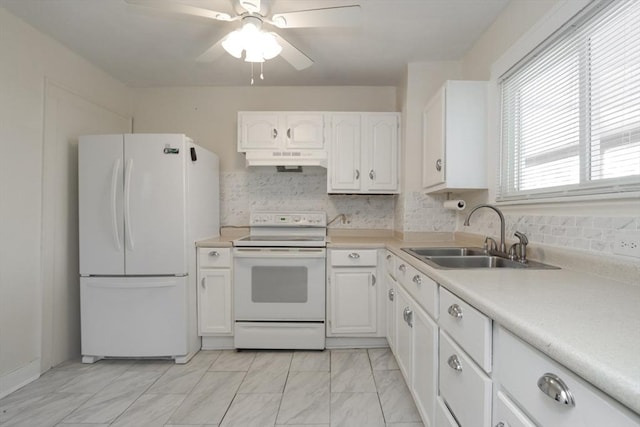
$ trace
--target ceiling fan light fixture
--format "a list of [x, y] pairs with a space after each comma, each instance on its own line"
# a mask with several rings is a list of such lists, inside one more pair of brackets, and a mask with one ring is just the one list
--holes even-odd
[[233, 31], [228, 35], [222, 43], [222, 47], [231, 55], [236, 58], [241, 58], [244, 47], [244, 38], [240, 31]]
[[262, 40], [262, 52], [265, 60], [269, 60], [274, 58], [280, 54], [282, 50], [282, 46], [278, 43], [273, 33], [263, 33]]

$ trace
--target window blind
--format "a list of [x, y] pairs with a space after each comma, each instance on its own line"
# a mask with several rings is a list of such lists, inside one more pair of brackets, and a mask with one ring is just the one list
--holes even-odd
[[609, 0], [599, 2], [584, 12], [505, 75], [500, 82], [502, 102], [501, 161], [498, 200], [511, 200], [640, 191], [640, 0]]

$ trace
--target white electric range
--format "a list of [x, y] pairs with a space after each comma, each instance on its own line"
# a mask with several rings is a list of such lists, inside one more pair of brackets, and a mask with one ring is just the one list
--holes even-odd
[[319, 211], [303, 212], [299, 211], [277, 212], [252, 212], [250, 219], [250, 235], [234, 241], [234, 311], [235, 321], [234, 344], [236, 348], [289, 349], [325, 349], [325, 337], [326, 235], [327, 222], [325, 212]]

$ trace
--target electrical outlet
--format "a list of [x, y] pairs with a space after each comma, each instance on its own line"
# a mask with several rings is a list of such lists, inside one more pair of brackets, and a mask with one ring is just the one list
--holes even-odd
[[617, 254], [640, 258], [640, 231], [625, 231], [625, 232], [616, 233], [613, 251], [616, 255]]

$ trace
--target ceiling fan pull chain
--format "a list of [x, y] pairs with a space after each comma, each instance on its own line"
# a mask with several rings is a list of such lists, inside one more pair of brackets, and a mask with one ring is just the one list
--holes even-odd
[[253, 62], [251, 62], [251, 77], [250, 84], [253, 85], [254, 85], [254, 71]]
[[260, 71], [260, 79], [263, 80], [264, 80], [263, 69], [263, 64], [265, 63], [261, 62], [260, 65], [261, 70]]

